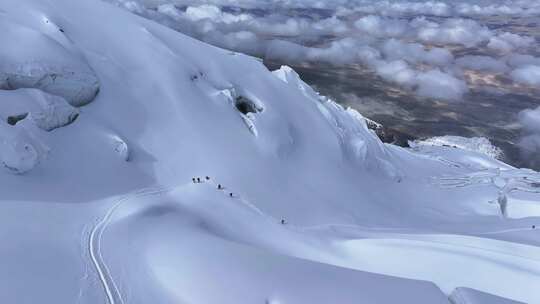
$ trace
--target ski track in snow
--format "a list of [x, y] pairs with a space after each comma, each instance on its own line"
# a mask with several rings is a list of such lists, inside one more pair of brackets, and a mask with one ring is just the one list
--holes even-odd
[[[151, 187], [142, 189], [130, 194], [126, 195], [115, 202], [112, 207], [108, 209], [104, 216], [93, 226], [89, 236], [88, 245], [91, 261], [97, 271], [98, 277], [103, 287], [107, 297], [108, 304], [125, 304], [120, 291], [112, 276], [108, 267], [103, 258], [101, 248], [101, 240], [104, 232], [108, 226], [115, 211], [125, 203], [131, 200], [143, 197], [163, 194], [177, 188], [173, 186], [169, 187]], [[261, 216], [269, 218], [265, 213], [254, 205], [243, 199], [239, 195], [235, 195], [240, 203], [247, 207], [250, 210]], [[202, 181], [203, 184], [209, 184], [218, 187], [212, 181]]]
[[[142, 197], [157, 195], [173, 190], [178, 187], [153, 187], [146, 188], [120, 198], [105, 214], [92, 229], [90, 234], [88, 246], [92, 262], [98, 274], [98, 277], [106, 293], [108, 304], [125, 304], [121, 293], [111, 274], [109, 269], [102, 256], [101, 245], [102, 236], [110, 223], [114, 214], [125, 202]], [[329, 229], [335, 231], [341, 229], [349, 229], [361, 232], [375, 234], [366, 238], [369, 239], [387, 238], [397, 240], [426, 243], [436, 247], [447, 246], [466, 251], [470, 250], [501, 255], [514, 259], [525, 259], [537, 264], [539, 260], [506, 251], [496, 250], [479, 246], [475, 246], [453, 242], [446, 242], [429, 238], [430, 234], [436, 235], [436, 232], [428, 233], [412, 229], [396, 228], [368, 227], [358, 225], [336, 224], [330, 224], [317, 225], [301, 227], [291, 226], [292, 230], [305, 233], [316, 230], [322, 230]], [[239, 194], [233, 194], [237, 201], [249, 210], [262, 217], [271, 221], [277, 220], [266, 214]], [[481, 232], [470, 234], [465, 234], [462, 236], [479, 237], [512, 232], [525, 231], [531, 228], [512, 228], [509, 229]], [[213, 181], [203, 181], [200, 183], [218, 187]], [[458, 236], [463, 235], [458, 233], [453, 235]], [[423, 239], [426, 235], [429, 239]]]
[[[475, 251], [496, 254], [513, 259], [523, 259], [538, 264], [540, 260], [506, 251], [498, 250], [465, 244], [457, 242], [446, 242], [439, 240], [430, 238], [429, 235], [438, 235], [435, 232], [431, 233], [412, 229], [396, 228], [368, 227], [358, 225], [338, 224], [324, 224], [322, 225], [306, 226], [304, 227], [292, 226], [290, 228], [302, 233], [309, 233], [318, 230], [322, 230], [329, 229], [335, 231], [340, 229], [349, 229], [374, 235], [365, 237], [368, 239], [376, 239], [380, 238], [387, 239], [401, 240], [405, 242], [421, 242], [437, 247], [445, 246], [465, 251]], [[88, 246], [92, 263], [97, 271], [99, 279], [105, 291], [108, 304], [125, 304], [121, 293], [111, 274], [109, 269], [103, 258], [101, 248], [101, 242], [103, 234], [109, 225], [115, 212], [125, 203], [131, 200], [147, 196], [159, 195], [177, 188], [178, 187], [155, 187], [151, 188], [146, 188], [125, 196], [114, 203], [93, 227], [90, 234]], [[265, 219], [272, 221], [277, 220], [268, 215], [245, 199], [239, 194], [233, 194], [244, 207]], [[531, 228], [515, 228], [508, 229], [475, 233], [475, 234], [451, 234], [449, 235], [468, 237], [496, 234], [529, 230]], [[203, 181], [200, 183], [216, 186], [212, 181]]]
[[107, 298], [108, 304], [124, 304], [120, 291], [113, 278], [107, 265], [104, 261], [101, 250], [101, 242], [102, 236], [109, 224], [113, 214], [122, 204], [133, 199], [147, 196], [158, 195], [170, 191], [174, 187], [156, 187], [152, 188], [146, 188], [125, 196], [117, 201], [106, 213], [92, 229], [89, 238], [88, 247], [92, 263], [97, 271], [99, 279], [105, 291]]

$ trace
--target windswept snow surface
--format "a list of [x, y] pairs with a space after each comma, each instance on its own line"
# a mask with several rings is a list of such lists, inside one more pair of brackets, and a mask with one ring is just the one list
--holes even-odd
[[[271, 73], [255, 58], [212, 47], [102, 2], [93, 0], [0, 0], [0, 30], [16, 34], [0, 66], [32, 62], [38, 57], [75, 73], [75, 84], [99, 84], [99, 93], [92, 102], [77, 109], [78, 118], [66, 125], [74, 104], [65, 93], [37, 86], [0, 91], [0, 98], [19, 102], [0, 106], [0, 159], [5, 169], [0, 172], [0, 261], [0, 303], [443, 303], [472, 297], [456, 295], [456, 288], [482, 293], [478, 297], [540, 304], [540, 176], [537, 172], [512, 168], [481, 153], [437, 146], [415, 151], [384, 144], [367, 128], [362, 115], [317, 94], [288, 66]], [[35, 118], [38, 113], [56, 128], [41, 128]], [[21, 111], [30, 114], [8, 122], [6, 115]], [[78, 82], [82, 76], [95, 74], [96, 82]], [[202, 178], [201, 183], [192, 183], [193, 176]]]
[[481, 153], [493, 158], [498, 158], [502, 157], [502, 153], [501, 149], [493, 145], [487, 138], [481, 137], [476, 137], [468, 138], [457, 136], [440, 136], [438, 137], [434, 137], [423, 140], [418, 140], [408, 143], [414, 148], [420, 149], [424, 146], [443, 146], [462, 149], [464, 150]]

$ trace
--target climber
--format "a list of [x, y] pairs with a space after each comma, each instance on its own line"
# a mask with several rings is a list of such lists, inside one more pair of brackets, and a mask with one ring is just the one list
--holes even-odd
[[285, 219], [281, 219], [281, 224], [284, 224], [282, 225], [286, 224], [286, 223]]
[[222, 189], [223, 189], [222, 185], [220, 184], [218, 184], [217, 189], [221, 190]]
[[193, 183], [196, 183], [196, 179], [194, 178], [192, 178]]
[[228, 194], [230, 195], [228, 196], [233, 197], [233, 193], [232, 192]]
[[201, 181], [199, 177], [197, 177], [197, 182], [200, 183]]
[[208, 176], [204, 177], [207, 179], [205, 180], [210, 180], [210, 177]]

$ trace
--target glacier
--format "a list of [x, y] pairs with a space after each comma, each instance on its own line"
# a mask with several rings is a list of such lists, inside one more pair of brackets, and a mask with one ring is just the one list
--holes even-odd
[[359, 112], [343, 107], [313, 90], [288, 66], [271, 72], [256, 58], [210, 46], [104, 2], [93, 0], [0, 0], [0, 30], [5, 34], [0, 52], [0, 217], [1, 303], [387, 303], [540, 303], [540, 173], [530, 170], [513, 168], [481, 152], [436, 145], [411, 150], [380, 142]]

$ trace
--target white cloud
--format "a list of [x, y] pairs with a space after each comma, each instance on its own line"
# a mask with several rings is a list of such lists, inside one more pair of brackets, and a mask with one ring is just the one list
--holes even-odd
[[261, 44], [259, 43], [257, 35], [251, 32], [247, 31], [239, 31], [225, 34], [221, 34], [217, 32], [214, 32], [208, 35], [207, 39], [211, 41], [211, 40], [215, 40], [215, 44], [216, 44], [229, 49], [241, 51], [247, 53], [259, 53]]
[[252, 16], [245, 14], [234, 14], [226, 13], [222, 12], [220, 8], [216, 6], [212, 5], [203, 5], [199, 6], [193, 6], [187, 7], [185, 12], [185, 16], [189, 19], [193, 21], [198, 21], [206, 19], [209, 19], [215, 22], [220, 22], [229, 24], [236, 22], [245, 22], [253, 20]]
[[283, 60], [287, 62], [296, 62], [302, 60], [306, 55], [307, 51], [305, 47], [299, 45], [292, 42], [281, 40], [273, 40], [268, 43], [265, 54], [265, 57], [269, 59], [276, 59]]
[[538, 156], [540, 152], [540, 106], [539, 108], [526, 110], [520, 112], [519, 117], [519, 121], [523, 129], [523, 135], [518, 144], [522, 150], [523, 154], [527, 157], [534, 157], [533, 161], [540, 162], [540, 158]]
[[416, 78], [416, 72], [412, 69], [409, 66], [405, 61], [401, 60], [386, 62], [381, 62], [377, 64], [376, 69], [377, 74], [386, 80], [402, 85], [410, 87], [414, 85]]
[[432, 23], [418, 30], [418, 37], [421, 41], [434, 43], [447, 44], [456, 44], [468, 47], [475, 46], [491, 38], [493, 34], [487, 27], [483, 26], [472, 20], [466, 19], [449, 19], [439, 24], [434, 24]]
[[378, 50], [370, 46], [366, 45], [363, 45], [358, 47], [357, 51], [357, 55], [360, 62], [366, 65], [371, 67], [375, 65], [375, 62], [380, 60], [381, 56], [381, 52]]
[[526, 110], [522, 111], [519, 115], [520, 121], [524, 128], [528, 131], [534, 133], [540, 133], [540, 107], [539, 107], [534, 110]]
[[456, 13], [462, 15], [466, 15], [470, 16], [479, 15], [485, 16], [492, 15], [524, 15], [526, 16], [538, 14], [540, 13], [540, 5], [538, 1], [522, 0], [515, 0], [510, 3], [510, 7], [507, 3], [497, 4], [497, 3], [486, 5], [478, 4], [467, 2], [458, 3], [455, 8]]
[[441, 48], [432, 48], [428, 50], [425, 49], [424, 45], [417, 43], [405, 43], [399, 40], [394, 39], [390, 39], [383, 44], [381, 49], [387, 60], [396, 60], [401, 59], [409, 62], [410, 63], [425, 63], [437, 66], [445, 66], [451, 63], [454, 59], [453, 55], [448, 50]]
[[384, 18], [374, 15], [368, 15], [357, 20], [354, 24], [356, 28], [362, 32], [372, 36], [381, 37], [399, 37], [404, 36], [407, 32], [408, 26], [408, 22], [396, 19]]
[[468, 88], [466, 84], [463, 80], [458, 79], [451, 75], [440, 71], [441, 70], [433, 70], [419, 74], [417, 78], [418, 89], [417, 90], [418, 95], [427, 97], [451, 100], [460, 100], [464, 94], [468, 92]]
[[516, 68], [519, 67], [523, 67], [529, 65], [535, 65], [540, 66], [540, 58], [535, 57], [531, 55], [517, 54], [513, 54], [507, 57], [507, 64], [512, 67]]
[[186, 9], [185, 16], [191, 20], [196, 21], [198, 21], [204, 19], [222, 19], [223, 13], [222, 15], [221, 9], [215, 6], [211, 5], [200, 5], [202, 6], [195, 7], [191, 7], [191, 6]]
[[511, 76], [514, 81], [527, 85], [534, 86], [540, 86], [540, 66], [536, 65], [530, 65], [518, 68], [511, 72]]
[[324, 19], [320, 21], [313, 23], [312, 26], [315, 31], [321, 33], [331, 33], [338, 34], [345, 33], [350, 30], [349, 29], [348, 25], [343, 21], [339, 19], [335, 16], [333, 16], [330, 18]]
[[496, 59], [491, 57], [486, 56], [466, 55], [456, 60], [456, 64], [462, 68], [474, 70], [479, 71], [496, 72], [501, 73], [506, 71], [509, 69], [505, 62]]
[[526, 37], [511, 33], [506, 32], [494, 37], [490, 38], [489, 42], [486, 47], [503, 52], [509, 52], [519, 48], [525, 48], [530, 46], [534, 43], [534, 39], [530, 37]]
[[329, 62], [335, 64], [345, 64], [353, 62], [357, 62], [357, 56], [358, 42], [351, 38], [344, 38], [344, 39], [333, 41], [328, 47], [324, 48], [308, 48], [307, 55], [308, 60], [316, 62], [318, 61]]

